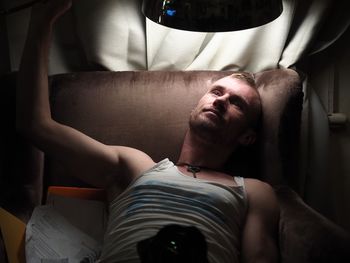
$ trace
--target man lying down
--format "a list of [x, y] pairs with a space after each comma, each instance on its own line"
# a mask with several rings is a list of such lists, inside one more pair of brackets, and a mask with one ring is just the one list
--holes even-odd
[[248, 145], [253, 144], [256, 136], [255, 128], [261, 113], [260, 99], [251, 74], [242, 72], [227, 76], [214, 82], [200, 100], [190, 116], [188, 130], [184, 139], [179, 160], [166, 160], [156, 163], [145, 153], [133, 148], [106, 145], [91, 138], [77, 130], [57, 122], [51, 118], [48, 94], [48, 55], [53, 26], [56, 20], [69, 9], [72, 4], [70, 0], [51, 0], [36, 4], [33, 8], [27, 38], [18, 75], [16, 129], [47, 154], [57, 157], [68, 170], [93, 186], [105, 188], [110, 198], [108, 226], [104, 238], [102, 252], [97, 262], [209, 262], [213, 263], [240, 262], [278, 262], [277, 236], [279, 215], [279, 207], [273, 190], [269, 185], [258, 180], [231, 176], [222, 172], [223, 165], [234, 150], [240, 145]]

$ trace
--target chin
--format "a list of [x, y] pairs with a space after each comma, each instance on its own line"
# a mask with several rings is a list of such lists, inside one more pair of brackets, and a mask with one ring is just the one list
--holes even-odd
[[194, 129], [195, 130], [215, 130], [218, 128], [216, 123], [211, 120], [207, 118], [201, 116], [197, 116], [192, 118], [191, 118], [189, 123], [190, 127]]
[[196, 136], [209, 143], [221, 144], [223, 141], [223, 136], [221, 132], [221, 128], [220, 130], [217, 125], [211, 121], [206, 120], [202, 121], [196, 120], [192, 120], [194, 121], [190, 121], [190, 129], [192, 133], [196, 135]]

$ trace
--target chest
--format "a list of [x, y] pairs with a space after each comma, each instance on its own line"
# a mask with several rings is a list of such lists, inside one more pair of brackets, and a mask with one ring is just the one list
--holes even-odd
[[179, 165], [178, 169], [183, 175], [194, 178], [200, 180], [205, 180], [209, 182], [218, 183], [227, 186], [233, 187], [238, 186], [238, 185], [234, 178], [230, 175], [223, 173], [215, 171], [204, 169], [195, 169], [197, 168], [192, 169], [188, 167], [180, 166]]

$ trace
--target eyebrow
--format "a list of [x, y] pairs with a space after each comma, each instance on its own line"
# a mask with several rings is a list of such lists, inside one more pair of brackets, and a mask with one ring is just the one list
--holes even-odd
[[209, 88], [207, 92], [210, 92], [214, 90], [220, 90], [221, 92], [224, 91], [225, 88], [223, 86], [219, 85], [213, 85], [213, 86]]
[[220, 85], [219, 85], [215, 84], [217, 85], [212, 85], [212, 87], [210, 87], [208, 91], [211, 91], [215, 89], [220, 88], [221, 90], [225, 89]]

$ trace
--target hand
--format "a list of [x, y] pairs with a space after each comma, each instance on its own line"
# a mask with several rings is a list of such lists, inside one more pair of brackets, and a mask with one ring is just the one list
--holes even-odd
[[67, 10], [69, 10], [72, 4], [72, 0], [44, 0], [32, 6], [32, 11], [31, 18], [34, 22], [38, 22], [39, 24], [43, 23], [47, 23], [52, 24], [56, 21], [56, 19], [63, 15]]

